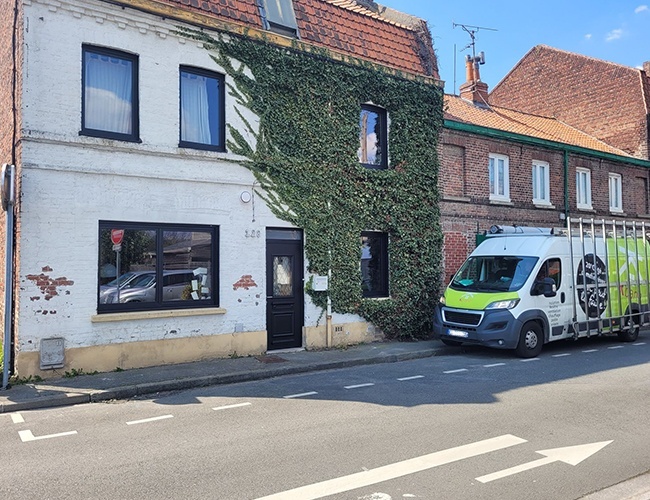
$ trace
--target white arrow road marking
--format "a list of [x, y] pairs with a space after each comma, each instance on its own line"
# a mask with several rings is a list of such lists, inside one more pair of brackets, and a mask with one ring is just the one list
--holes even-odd
[[263, 497], [257, 500], [312, 500], [379, 483], [464, 459], [473, 457], [527, 442], [527, 441], [512, 435], [500, 436], [437, 452], [373, 469], [309, 485]]
[[153, 417], [150, 418], [133, 421], [126, 422], [126, 425], [133, 425], [152, 422], [155, 421], [171, 418], [173, 418], [173, 415], [165, 415], [161, 416]]
[[479, 482], [486, 483], [511, 475], [555, 462], [560, 461], [575, 466], [612, 442], [612, 440], [595, 443], [566, 447], [544, 450], [535, 452], [546, 456], [546, 458], [539, 459], [534, 461], [490, 474], [476, 478]]
[[77, 434], [77, 431], [71, 431], [55, 434], [41, 436], [35, 437], [31, 430], [19, 430], [19, 435], [23, 443], [24, 442], [32, 441], [60, 437], [70, 435]]

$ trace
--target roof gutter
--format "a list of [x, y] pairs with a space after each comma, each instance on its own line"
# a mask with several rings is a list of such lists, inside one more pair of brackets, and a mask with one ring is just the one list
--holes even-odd
[[611, 153], [597, 151], [587, 148], [549, 140], [536, 138], [524, 135], [476, 125], [445, 119], [443, 126], [447, 129], [466, 132], [493, 138], [507, 140], [556, 150], [588, 156], [599, 159], [629, 164], [650, 169], [650, 160], [624, 156]]

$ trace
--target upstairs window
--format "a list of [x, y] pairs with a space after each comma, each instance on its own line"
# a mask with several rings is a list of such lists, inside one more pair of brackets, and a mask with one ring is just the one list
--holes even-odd
[[622, 201], [622, 176], [618, 174], [609, 173], [609, 206], [611, 212], [623, 212]]
[[386, 110], [375, 106], [365, 104], [361, 106], [360, 121], [359, 120], [360, 131], [360, 146], [358, 152], [358, 158], [362, 165], [368, 168], [375, 169], [385, 169], [388, 167], [387, 142], [388, 135], [387, 126], [387, 117]]
[[138, 118], [138, 57], [135, 55], [97, 47], [83, 46], [82, 95], [82, 123], [81, 134], [91, 136], [135, 142], [139, 141]]
[[180, 147], [225, 151], [225, 145], [224, 76], [197, 68], [181, 67], [180, 72]]
[[266, 29], [277, 33], [283, 35], [291, 37], [297, 37], [298, 33], [294, 10], [292, 0], [258, 0], [261, 11], [262, 18]]
[[550, 205], [550, 179], [549, 164], [541, 161], [534, 161], [532, 165], [532, 179], [533, 203], [540, 205]]
[[576, 192], [577, 208], [579, 209], [592, 210], [591, 189], [591, 173], [589, 169], [577, 168], [576, 171]]
[[386, 233], [374, 232], [362, 232], [361, 239], [361, 261], [362, 291], [363, 297], [389, 297], [388, 268], [388, 236]]
[[489, 169], [488, 173], [489, 181], [489, 196], [490, 200], [509, 202], [510, 200], [509, 187], [509, 159], [507, 156], [498, 154], [489, 154]]

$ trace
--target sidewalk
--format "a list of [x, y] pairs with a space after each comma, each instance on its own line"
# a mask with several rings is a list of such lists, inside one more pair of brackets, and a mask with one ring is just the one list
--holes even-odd
[[439, 350], [446, 349], [439, 341], [430, 340], [417, 342], [384, 342], [360, 345], [347, 348], [313, 351], [302, 350], [274, 352], [266, 355], [251, 357], [230, 358], [104, 373], [48, 379], [38, 383], [14, 385], [4, 391], [0, 389], [0, 413], [40, 408], [128, 398], [153, 393], [256, 380], [292, 374], [369, 364], [388, 363], [433, 356]]
[[[439, 341], [430, 340], [417, 342], [385, 342], [360, 345], [347, 348], [316, 351], [282, 351], [260, 356], [223, 359], [105, 373], [48, 379], [40, 383], [15, 385], [6, 390], [0, 390], [0, 413], [128, 398], [135, 396], [206, 386], [264, 379], [285, 375], [371, 364], [390, 363], [434, 356], [446, 349]], [[581, 500], [650, 500], [650, 472], [586, 496]]]

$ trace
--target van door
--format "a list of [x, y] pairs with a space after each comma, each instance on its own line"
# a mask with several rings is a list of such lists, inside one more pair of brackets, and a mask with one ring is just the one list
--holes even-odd
[[549, 322], [550, 332], [549, 340], [555, 340], [572, 336], [572, 332], [570, 328], [572, 317], [572, 281], [570, 275], [570, 267], [568, 258], [553, 257], [544, 261], [538, 271], [535, 281], [536, 283], [545, 278], [550, 278], [555, 282], [556, 295], [552, 297], [546, 297], [540, 294], [537, 298], [541, 309], [545, 311]]

